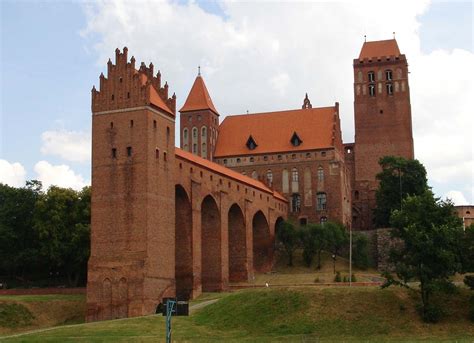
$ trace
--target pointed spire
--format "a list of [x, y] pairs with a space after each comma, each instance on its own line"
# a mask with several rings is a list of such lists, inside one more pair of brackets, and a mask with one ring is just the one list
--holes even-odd
[[[218, 113], [213, 103], [202, 77], [198, 75], [195, 80], [190, 92], [183, 106], [180, 110], [180, 112], [192, 111], [201, 110], [210, 110], [218, 115]], [[200, 72], [200, 69], [197, 70]]]
[[201, 76], [201, 68], [199, 64], [198, 69], [198, 76]]
[[308, 97], [308, 95], [306, 92], [304, 100], [302, 107], [302, 109], [311, 109], [312, 107], [312, 105]]

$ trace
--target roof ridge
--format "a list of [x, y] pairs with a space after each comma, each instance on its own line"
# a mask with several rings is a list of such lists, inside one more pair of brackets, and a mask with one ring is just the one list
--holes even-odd
[[236, 114], [226, 115], [225, 119], [224, 120], [230, 117], [235, 117], [250, 116], [248, 117], [254, 116], [270, 114], [276, 114], [286, 112], [301, 111], [305, 110], [306, 111], [314, 111], [320, 109], [336, 108], [334, 107], [336, 106], [324, 106], [320, 107], [315, 107], [306, 109], [302, 109], [300, 108], [283, 110], [264, 112], [248, 113]]

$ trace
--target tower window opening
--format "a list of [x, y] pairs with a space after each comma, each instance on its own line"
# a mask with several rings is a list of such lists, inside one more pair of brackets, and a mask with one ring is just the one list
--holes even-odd
[[119, 79], [120, 84], [121, 82], [122, 84], [123, 79], [121, 76]]
[[157, 123], [155, 119], [153, 122], [153, 126], [155, 130], [157, 127]]
[[134, 125], [134, 121], [132, 120], [130, 120], [130, 126], [132, 129]]
[[130, 92], [127, 92], [127, 98], [130, 98]]
[[241, 159], [239, 158], [237, 158], [236, 161], [237, 163], [241, 163]]
[[368, 87], [369, 89], [369, 93], [370, 97], [375, 97], [376, 93], [375, 89], [375, 85], [374, 84], [370, 84]]
[[130, 147], [125, 148], [127, 149], [127, 156], [130, 157], [132, 156], [132, 147], [128, 146]]
[[326, 193], [321, 192], [317, 194], [317, 210], [321, 211], [322, 210], [326, 210], [327, 206], [327, 198]]
[[254, 162], [254, 157], [250, 157], [249, 161], [250, 159], [250, 162]]
[[169, 144], [170, 136], [170, 129], [171, 128], [167, 127], [166, 132], [167, 145]]
[[389, 95], [393, 95], [393, 87], [392, 83], [388, 83], [386, 84], [387, 94]]
[[223, 161], [225, 166], [226, 164], [227, 166], [227, 159], [225, 159]]
[[375, 73], [373, 71], [369, 71], [368, 74], [368, 78], [369, 82], [375, 82]]
[[114, 127], [114, 123], [112, 122], [110, 122], [110, 128], [113, 129]]
[[164, 152], [163, 157], [164, 157], [164, 161], [167, 161], [167, 154], [168, 153]]
[[111, 95], [111, 99], [113, 102], [114, 98], [114, 94]]
[[115, 158], [113, 159], [117, 158], [117, 149], [116, 148], [112, 148], [112, 158]]
[[387, 81], [391, 81], [392, 79], [392, 70], [386, 70], [385, 73], [386, 79]]
[[155, 158], [158, 159], [159, 159], [159, 149], [156, 148], [155, 151]]
[[293, 193], [291, 199], [291, 209], [293, 213], [297, 213], [300, 212], [301, 200], [300, 194], [296, 193]]

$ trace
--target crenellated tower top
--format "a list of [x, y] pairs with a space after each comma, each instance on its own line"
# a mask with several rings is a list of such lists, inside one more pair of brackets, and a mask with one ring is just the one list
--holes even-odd
[[170, 98], [168, 93], [169, 89], [167, 82], [161, 87], [161, 74], [159, 70], [154, 77], [154, 66], [151, 62], [148, 67], [142, 62], [138, 70], [135, 69], [135, 59], [133, 55], [128, 63], [128, 48], [124, 47], [122, 52], [117, 48], [115, 51], [115, 64], [109, 59], [107, 66], [107, 78], [101, 72], [100, 79], [100, 87], [98, 91], [94, 86], [92, 89], [92, 113], [143, 106], [145, 105], [157, 108], [174, 117], [176, 113], [176, 96], [174, 93]]

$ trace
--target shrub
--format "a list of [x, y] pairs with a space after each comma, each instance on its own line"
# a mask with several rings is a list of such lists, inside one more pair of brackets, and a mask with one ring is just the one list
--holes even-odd
[[368, 268], [369, 264], [369, 243], [367, 237], [363, 235], [359, 234], [354, 234], [353, 257], [353, 262], [355, 267], [359, 268], [364, 270]]
[[335, 278], [334, 277], [334, 282], [341, 282], [341, 276], [340, 272], [337, 272]]
[[474, 322], [474, 296], [473, 294], [470, 298], [469, 303], [469, 316], [470, 320]]
[[472, 290], [474, 290], [474, 275], [466, 275], [464, 279], [464, 283]]
[[440, 307], [431, 303], [423, 307], [420, 303], [417, 309], [422, 317], [423, 321], [427, 323], [435, 323], [439, 322], [439, 321], [445, 313], [443, 309]]
[[351, 282], [357, 282], [356, 275], [354, 274], [352, 274], [351, 278]]

